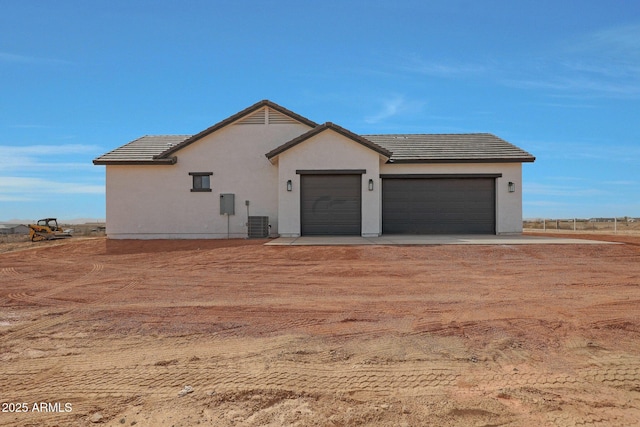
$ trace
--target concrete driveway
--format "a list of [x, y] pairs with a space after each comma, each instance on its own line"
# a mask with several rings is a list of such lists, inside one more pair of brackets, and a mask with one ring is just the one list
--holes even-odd
[[616, 243], [579, 239], [534, 236], [518, 235], [384, 235], [379, 237], [339, 236], [313, 236], [291, 237], [281, 237], [266, 243], [266, 245], [279, 246], [295, 245], [306, 246], [353, 245], [449, 245], [453, 244], [462, 245], [511, 245], [534, 244], [614, 244]]

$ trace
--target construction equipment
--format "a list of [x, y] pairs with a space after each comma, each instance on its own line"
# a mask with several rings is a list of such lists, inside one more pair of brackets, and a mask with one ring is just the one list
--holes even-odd
[[72, 237], [71, 230], [64, 230], [59, 227], [56, 218], [45, 218], [37, 221], [37, 224], [29, 224], [31, 241], [36, 241], [60, 239]]

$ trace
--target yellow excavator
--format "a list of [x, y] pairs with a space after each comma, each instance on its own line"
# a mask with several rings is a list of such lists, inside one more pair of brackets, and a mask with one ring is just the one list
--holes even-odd
[[60, 239], [72, 237], [70, 230], [64, 230], [59, 227], [56, 218], [45, 218], [37, 221], [37, 224], [29, 224], [31, 241], [36, 241]]

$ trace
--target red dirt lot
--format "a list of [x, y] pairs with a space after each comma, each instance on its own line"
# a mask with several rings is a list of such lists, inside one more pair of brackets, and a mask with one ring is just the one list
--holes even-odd
[[0, 254], [0, 426], [188, 426], [199, 425], [232, 426], [623, 426], [640, 425], [640, 237], [623, 244], [602, 245], [388, 246], [263, 246], [264, 241], [115, 241], [102, 238], [48, 242]]

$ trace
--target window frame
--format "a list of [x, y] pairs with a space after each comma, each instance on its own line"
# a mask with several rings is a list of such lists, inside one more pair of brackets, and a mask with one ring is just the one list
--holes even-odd
[[[210, 178], [213, 174], [213, 172], [189, 172], [189, 174], [192, 178], [192, 185], [191, 192], [212, 192], [211, 185], [211, 180]], [[207, 177], [207, 181], [208, 187], [203, 186], [202, 177]], [[197, 186], [197, 180], [199, 180], [199, 184]]]

